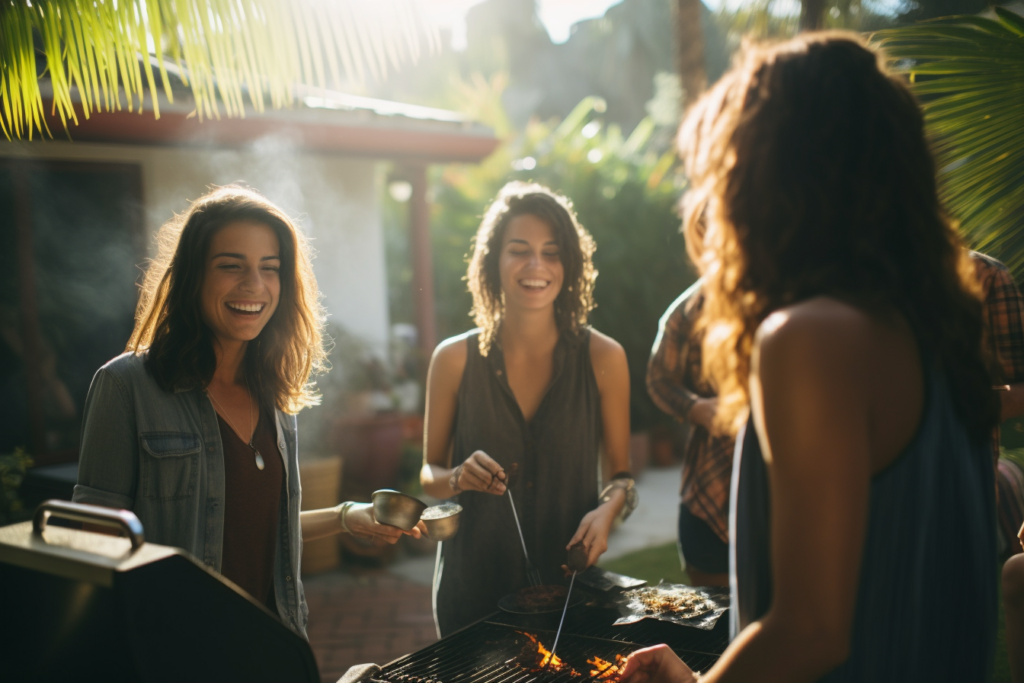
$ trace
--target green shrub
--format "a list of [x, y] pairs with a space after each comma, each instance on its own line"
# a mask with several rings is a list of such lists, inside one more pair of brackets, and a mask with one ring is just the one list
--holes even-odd
[[28, 514], [23, 508], [22, 502], [19, 496], [19, 490], [22, 483], [27, 469], [33, 465], [33, 460], [22, 448], [16, 448], [13, 453], [0, 455], [0, 526], [17, 522], [27, 518]]

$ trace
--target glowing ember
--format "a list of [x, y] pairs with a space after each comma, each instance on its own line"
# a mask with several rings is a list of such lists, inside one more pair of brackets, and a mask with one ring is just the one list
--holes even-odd
[[536, 645], [536, 651], [532, 650], [527, 651], [528, 646], [524, 646], [524, 653], [531, 657], [531, 664], [538, 669], [548, 669], [548, 670], [568, 673], [573, 676], [581, 676], [572, 667], [562, 661], [557, 655], [554, 655], [532, 634], [520, 631], [519, 632], [527, 637], [530, 641]]
[[590, 671], [590, 677], [600, 680], [606, 680], [611, 679], [619, 673], [621, 665], [624, 664], [626, 657], [616, 653], [615, 658], [616, 662], [615, 665], [596, 656], [587, 660], [587, 663], [596, 667], [596, 669]]

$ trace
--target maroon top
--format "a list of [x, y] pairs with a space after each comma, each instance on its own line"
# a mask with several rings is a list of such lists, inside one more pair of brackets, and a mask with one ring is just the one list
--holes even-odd
[[261, 414], [251, 443], [261, 454], [266, 467], [262, 471], [257, 468], [254, 452], [218, 414], [225, 464], [225, 516], [223, 538], [222, 574], [272, 610], [274, 606], [271, 602], [283, 475], [283, 462], [278, 449], [273, 420]]

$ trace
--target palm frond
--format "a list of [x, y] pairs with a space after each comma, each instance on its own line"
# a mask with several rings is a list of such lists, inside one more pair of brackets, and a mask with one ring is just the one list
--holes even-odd
[[1024, 276], [1024, 18], [997, 6], [995, 20], [976, 16], [952, 17], [879, 32], [872, 36], [899, 68], [910, 77], [913, 89], [920, 99], [939, 163], [943, 199], [949, 211], [960, 221], [962, 231], [974, 247], [1003, 259], [1018, 278]]
[[277, 109], [293, 102], [298, 84], [326, 88], [329, 77], [335, 89], [344, 89], [343, 77], [362, 83], [368, 75], [379, 79], [404, 62], [417, 59], [422, 47], [436, 48], [437, 34], [419, 13], [413, 0], [147, 0], [0, 0], [0, 128], [8, 138], [31, 138], [36, 133], [48, 133], [40, 79], [47, 76], [52, 90], [52, 109], [65, 125], [78, 120], [77, 108], [87, 119], [93, 111], [142, 108], [147, 93], [155, 116], [159, 118], [159, 91], [173, 102], [173, 92], [167, 64], [176, 65], [178, 78], [190, 88], [198, 117], [243, 116], [246, 104], [261, 112], [267, 102]]

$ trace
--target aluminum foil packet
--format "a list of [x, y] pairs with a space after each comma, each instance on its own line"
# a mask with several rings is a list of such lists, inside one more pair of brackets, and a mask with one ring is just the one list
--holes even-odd
[[656, 586], [642, 587], [625, 591], [617, 597], [616, 602], [621, 616], [613, 624], [621, 625], [634, 623], [646, 618], [659, 620], [705, 630], [712, 630], [720, 617], [730, 606], [729, 590], [718, 587], [696, 587], [680, 584], [669, 584], [663, 583]]

